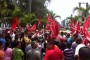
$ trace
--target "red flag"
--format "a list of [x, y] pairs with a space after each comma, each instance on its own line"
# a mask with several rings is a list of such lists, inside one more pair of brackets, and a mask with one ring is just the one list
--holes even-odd
[[72, 30], [71, 34], [72, 32], [72, 36], [75, 32], [75, 22], [73, 18], [70, 25], [70, 27]]
[[75, 33], [75, 29], [73, 27], [72, 30], [71, 34], [73, 35]]
[[49, 30], [50, 30], [50, 24], [52, 24], [52, 20], [53, 21], [50, 15], [51, 14], [48, 14], [47, 19], [46, 29]]
[[[83, 29], [82, 29], [84, 34], [85, 34], [86, 30], [89, 28], [90, 20], [90, 16], [89, 14], [84, 23], [84, 25]], [[84, 36], [85, 36], [86, 35], [84, 35]]]
[[70, 28], [73, 28], [75, 26], [75, 22], [73, 18], [70, 25]]
[[80, 22], [78, 22], [77, 25], [77, 30], [80, 30]]
[[55, 23], [56, 35], [58, 35], [60, 30], [60, 25], [55, 19]]
[[30, 26], [27, 25], [26, 28], [29, 32], [31, 28], [30, 27]]
[[42, 18], [40, 17], [38, 21], [38, 27], [40, 25]]
[[88, 31], [89, 30], [85, 30], [85, 35], [86, 39], [90, 41], [90, 35]]
[[89, 28], [90, 20], [90, 14], [86, 19], [84, 23], [84, 29], [85, 29]]
[[48, 24], [46, 24], [46, 28], [44, 29], [49, 30], [50, 30], [50, 25]]
[[48, 19], [49, 20], [53, 20], [50, 15], [49, 13], [47, 17]]
[[13, 31], [16, 29], [16, 25], [12, 23], [11, 28]]
[[84, 29], [85, 29], [89, 27], [89, 20], [87, 18], [84, 23]]
[[80, 33], [80, 23], [78, 21], [75, 26], [75, 29], [76, 33]]
[[13, 23], [15, 23], [17, 25], [19, 23], [18, 18], [19, 17], [14, 17]]
[[14, 17], [13, 22], [12, 20], [12, 25], [11, 26], [12, 30], [15, 30], [17, 25], [18, 25], [19, 22], [17, 17]]
[[31, 28], [30, 30], [36, 30], [36, 24], [34, 24]]
[[56, 31], [55, 28], [54, 23], [52, 23], [51, 25], [50, 23], [50, 28], [52, 32], [53, 36], [54, 35]]
[[48, 18], [46, 26], [46, 28], [51, 30], [52, 34], [52, 37], [56, 38], [58, 35], [60, 30], [60, 26], [57, 21], [52, 19], [49, 13], [48, 15], [47, 19]]
[[49, 20], [48, 22], [47, 20], [46, 29], [46, 30], [50, 30], [50, 25], [51, 25], [55, 22], [53, 20]]
[[52, 35], [54, 38], [58, 36], [60, 30], [60, 26], [57, 21], [53, 20], [55, 21], [51, 22], [50, 27], [51, 32], [52, 30]]
[[84, 23], [84, 25], [83, 29], [82, 29], [85, 37], [90, 41], [90, 35], [88, 31], [89, 26], [90, 22], [90, 16], [89, 14]]
[[83, 34], [84, 32], [83, 28], [80, 28], [80, 34]]
[[55, 38], [57, 37], [57, 34], [54, 23], [53, 23], [51, 24], [50, 25], [50, 29], [52, 33], [52, 36], [50, 37]]
[[22, 30], [22, 27], [20, 23], [19, 28], [19, 30]]
[[47, 22], [49, 24], [51, 24], [56, 21], [52, 19], [50, 15], [51, 14], [48, 14], [47, 19], [48, 19]]

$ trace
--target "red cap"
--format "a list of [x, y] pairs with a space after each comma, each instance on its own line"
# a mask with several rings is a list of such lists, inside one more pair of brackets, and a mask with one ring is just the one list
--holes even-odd
[[64, 42], [65, 40], [66, 39], [62, 37], [58, 40], [60, 40], [60, 42]]

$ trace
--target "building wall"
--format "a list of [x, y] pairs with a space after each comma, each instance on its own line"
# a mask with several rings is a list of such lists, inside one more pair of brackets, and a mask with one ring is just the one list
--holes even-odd
[[68, 28], [69, 27], [68, 20], [64, 20], [61, 22], [61, 26], [65, 28]]

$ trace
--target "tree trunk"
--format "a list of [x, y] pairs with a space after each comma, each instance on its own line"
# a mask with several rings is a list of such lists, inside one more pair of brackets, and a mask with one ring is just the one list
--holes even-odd
[[31, 8], [32, 0], [27, 0], [25, 1], [26, 3], [26, 9], [24, 9], [28, 12], [27, 13], [31, 12]]
[[28, 13], [31, 12], [31, 8], [32, 0], [20, 0], [20, 6], [22, 6], [22, 9]]

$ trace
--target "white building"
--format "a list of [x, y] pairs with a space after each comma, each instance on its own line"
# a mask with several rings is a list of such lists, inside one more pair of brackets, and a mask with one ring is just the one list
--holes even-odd
[[61, 22], [61, 26], [65, 28], [69, 28], [69, 20], [65, 19], [62, 21]]

